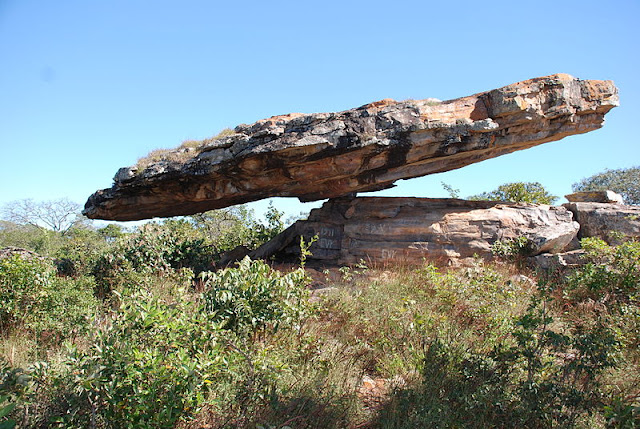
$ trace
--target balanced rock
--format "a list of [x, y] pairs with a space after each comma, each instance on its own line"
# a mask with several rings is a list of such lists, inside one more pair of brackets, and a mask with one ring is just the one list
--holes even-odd
[[362, 260], [379, 264], [390, 263], [422, 263], [425, 258], [440, 264], [454, 264], [463, 263], [475, 256], [491, 258], [491, 245], [498, 240], [507, 240], [525, 236], [528, 240], [531, 254], [563, 252], [574, 244], [579, 225], [573, 220], [572, 213], [563, 207], [528, 204], [514, 204], [492, 201], [470, 201], [455, 199], [443, 199], [388, 197], [351, 197], [328, 200], [321, 208], [312, 210], [307, 220], [297, 222], [282, 233], [250, 254], [249, 257], [264, 259], [273, 257], [279, 261], [296, 261], [300, 254], [300, 236], [307, 243], [317, 236], [311, 247], [310, 261], [331, 265], [346, 265], [355, 264]]
[[442, 102], [433, 99], [400, 101], [384, 100], [339, 113], [287, 114], [236, 127], [232, 135], [204, 141], [196, 148], [184, 147], [145, 167], [131, 167], [118, 170], [112, 188], [96, 192], [88, 200], [83, 213], [90, 218], [130, 220], [191, 214], [275, 196], [297, 197], [302, 201], [341, 197], [358, 192], [379, 190], [392, 187], [395, 181], [451, 170], [487, 159], [600, 128], [608, 111], [618, 105], [617, 89], [611, 81], [580, 80], [564, 73], [525, 81], [482, 93]]
[[587, 202], [608, 203], [623, 204], [623, 196], [610, 190], [605, 190], [603, 191], [583, 191], [570, 194], [564, 197], [570, 202]]

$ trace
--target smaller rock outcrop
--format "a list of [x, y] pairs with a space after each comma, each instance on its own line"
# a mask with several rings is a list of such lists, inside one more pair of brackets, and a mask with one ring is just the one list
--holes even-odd
[[587, 202], [608, 203], [612, 203], [623, 204], [623, 198], [621, 195], [609, 190], [603, 191], [584, 191], [571, 194], [564, 196], [570, 202]]
[[571, 248], [580, 226], [573, 221], [571, 212], [562, 207], [527, 204], [510, 204], [492, 201], [470, 201], [455, 199], [372, 197], [351, 197], [329, 200], [321, 208], [313, 210], [307, 220], [297, 222], [272, 240], [249, 254], [253, 258], [274, 258], [280, 261], [292, 261], [298, 259], [300, 252], [300, 236], [308, 243], [317, 235], [317, 239], [311, 247], [312, 256], [309, 261], [329, 265], [346, 265], [355, 264], [362, 260], [379, 264], [390, 263], [420, 264], [426, 259], [442, 264], [459, 264], [477, 256], [488, 258], [492, 256], [491, 245], [497, 240], [505, 240], [525, 236], [529, 241], [532, 254], [561, 252]]
[[590, 237], [595, 237], [600, 238], [612, 245], [618, 244], [622, 241], [629, 238], [640, 238], [640, 206], [630, 206], [618, 204], [590, 202], [573, 202], [562, 205], [568, 210], [572, 212], [576, 221], [580, 224], [580, 229], [578, 235], [579, 239]]
[[551, 272], [556, 272], [578, 267], [584, 265], [585, 261], [583, 258], [586, 252], [582, 249], [578, 249], [567, 252], [553, 254], [549, 253], [541, 254], [530, 258], [531, 266], [536, 269]]

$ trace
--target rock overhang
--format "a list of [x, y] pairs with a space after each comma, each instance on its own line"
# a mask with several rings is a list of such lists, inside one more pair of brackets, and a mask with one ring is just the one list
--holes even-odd
[[358, 192], [380, 190], [394, 186], [395, 181], [451, 170], [487, 159], [600, 128], [608, 111], [618, 105], [617, 89], [611, 81], [580, 80], [564, 73], [528, 80], [474, 95], [441, 102], [433, 99], [400, 101], [384, 100], [341, 112], [331, 113], [283, 115], [236, 127], [233, 134], [213, 140], [190, 152], [186, 151], [181, 161], [161, 160], [140, 171], [133, 167], [121, 169], [115, 174], [113, 187], [95, 193], [88, 199], [84, 212], [87, 217], [114, 220], [133, 220], [191, 214], [275, 196], [298, 197], [302, 202], [340, 197]]

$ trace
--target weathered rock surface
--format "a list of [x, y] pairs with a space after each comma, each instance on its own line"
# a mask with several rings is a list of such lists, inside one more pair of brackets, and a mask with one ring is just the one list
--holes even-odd
[[574, 193], [564, 196], [570, 202], [586, 202], [609, 203], [623, 204], [623, 198], [621, 195], [609, 190], [603, 191], [586, 191]]
[[552, 254], [548, 253], [541, 254], [530, 258], [531, 264], [534, 268], [550, 272], [556, 272], [578, 267], [584, 265], [586, 261], [582, 258], [586, 252], [582, 249], [577, 249], [566, 252]]
[[214, 140], [195, 151], [181, 150], [180, 156], [187, 156], [186, 160], [178, 162], [169, 157], [140, 171], [134, 167], [118, 170], [112, 188], [98, 191], [88, 199], [84, 213], [87, 217], [116, 220], [131, 220], [178, 215], [186, 215], [275, 196], [294, 196], [303, 201], [340, 197], [357, 192], [379, 190], [392, 187], [394, 181], [446, 171], [519, 150], [600, 128], [608, 111], [618, 105], [617, 89], [611, 81], [579, 80], [564, 73], [525, 81], [489, 91], [449, 101], [437, 102], [432, 99], [402, 101], [384, 100], [339, 113], [293, 114], [278, 116], [235, 128], [235, 134]]
[[389, 263], [422, 263], [423, 258], [445, 264], [463, 263], [476, 255], [483, 257], [491, 257], [491, 244], [499, 239], [503, 240], [526, 236], [530, 241], [532, 254], [562, 252], [570, 246], [578, 231], [580, 225], [573, 221], [571, 212], [562, 207], [525, 204], [508, 204], [491, 201], [469, 201], [453, 199], [402, 198], [388, 197], [357, 197], [328, 200], [321, 208], [313, 210], [307, 220], [297, 222], [278, 236], [248, 255], [254, 258], [274, 258], [280, 261], [297, 260], [300, 253], [300, 236], [308, 243], [316, 234], [319, 238], [311, 247], [310, 262], [335, 265], [355, 264], [361, 260], [380, 264]]
[[574, 214], [574, 218], [580, 225], [579, 238], [596, 237], [601, 238], [611, 245], [615, 245], [628, 238], [640, 238], [640, 206], [631, 206], [618, 204], [587, 202], [576, 202], [562, 205]]

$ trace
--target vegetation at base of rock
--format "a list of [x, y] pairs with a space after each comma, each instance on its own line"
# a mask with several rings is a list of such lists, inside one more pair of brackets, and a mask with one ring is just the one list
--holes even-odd
[[[274, 209], [262, 225], [240, 208], [149, 224], [134, 230], [73, 228], [64, 234], [52, 231], [48, 257], [16, 252], [0, 261], [0, 427], [134, 428], [319, 428], [508, 427], [611, 428], [640, 426], [640, 241], [627, 240], [615, 247], [595, 238], [582, 240], [588, 264], [563, 275], [535, 273], [514, 263], [528, 244], [525, 239], [496, 241], [493, 251], [502, 260], [490, 263], [477, 259], [471, 267], [439, 268], [427, 261], [416, 267], [370, 267], [365, 263], [321, 273], [306, 267], [277, 271], [262, 261], [242, 260], [237, 266], [213, 272], [209, 265], [222, 251], [243, 244], [251, 247], [282, 228], [281, 215]], [[40, 227], [21, 230], [21, 243], [37, 242], [27, 236], [42, 234]], [[310, 292], [311, 275], [330, 288]], [[308, 254], [311, 244], [302, 240], [303, 254]], [[15, 235], [0, 235], [4, 246]]]
[[601, 191], [610, 190], [622, 195], [626, 204], [636, 205], [640, 205], [640, 166], [611, 170], [607, 169], [605, 171], [583, 179], [579, 182], [572, 185], [573, 192], [590, 191]]
[[239, 335], [252, 335], [267, 332], [275, 332], [284, 327], [294, 326], [307, 314], [308, 292], [303, 288], [310, 281], [302, 268], [283, 275], [272, 269], [262, 261], [253, 261], [246, 257], [234, 268], [229, 268], [216, 272], [204, 272], [200, 275], [206, 292], [203, 295], [205, 310], [215, 322], [220, 323], [221, 327], [232, 331]]
[[514, 182], [501, 185], [495, 190], [468, 197], [467, 199], [472, 200], [507, 201], [518, 203], [525, 203], [544, 204], [551, 205], [559, 198], [550, 194], [540, 182]]
[[[388, 271], [362, 267], [355, 276], [341, 277], [334, 292], [326, 294], [319, 305], [311, 305], [305, 298], [309, 279], [303, 269], [281, 274], [261, 262], [245, 259], [238, 267], [204, 274], [199, 293], [191, 278], [153, 274], [144, 288], [122, 287], [117, 302], [94, 303], [96, 315], [82, 338], [36, 346], [59, 351], [18, 366], [9, 364], [6, 350], [0, 377], [0, 396], [12, 406], [6, 416], [24, 427], [221, 427], [326, 427], [631, 427], [639, 421], [637, 398], [640, 375], [637, 369], [640, 322], [638, 306], [640, 242], [627, 242], [620, 248], [593, 241], [585, 244], [591, 265], [572, 274], [567, 280], [525, 281], [514, 267], [477, 262], [473, 267], [445, 271], [427, 263], [419, 268]], [[26, 273], [42, 262], [17, 258], [3, 260], [4, 272]], [[382, 382], [383, 393], [361, 387], [363, 374]], [[13, 276], [11, 284], [33, 283], [33, 275]]]
[[523, 236], [521, 236], [514, 239], [496, 240], [491, 246], [491, 251], [494, 256], [510, 261], [515, 261], [523, 263], [522, 259], [530, 254], [530, 242], [528, 238]]

